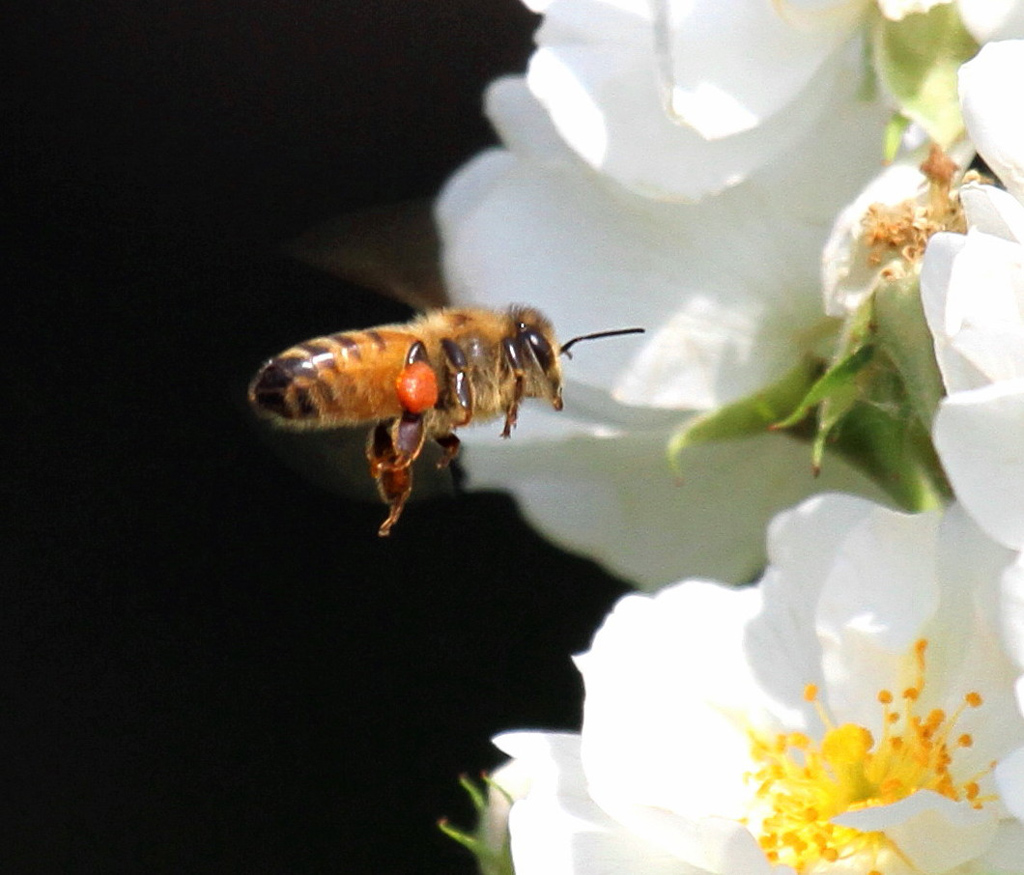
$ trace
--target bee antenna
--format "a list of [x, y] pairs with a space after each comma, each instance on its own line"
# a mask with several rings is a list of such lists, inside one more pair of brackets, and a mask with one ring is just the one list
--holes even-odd
[[572, 358], [569, 348], [581, 341], [624, 335], [637, 334], [646, 332], [644, 328], [635, 327], [631, 328], [598, 332], [579, 336], [573, 338], [561, 346], [560, 353]]

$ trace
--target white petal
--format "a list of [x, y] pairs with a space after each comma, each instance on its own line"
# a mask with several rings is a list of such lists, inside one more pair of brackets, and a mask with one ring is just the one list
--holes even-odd
[[1024, 5], [1018, 0], [958, 0], [959, 12], [965, 26], [979, 43], [1024, 36]]
[[1024, 748], [1020, 748], [999, 762], [995, 770], [995, 778], [1000, 794], [1001, 800], [1008, 810], [1020, 820], [1024, 820]]
[[940, 875], [974, 859], [989, 847], [997, 830], [997, 819], [990, 810], [976, 810], [968, 803], [954, 801], [932, 791], [920, 791], [890, 805], [867, 808], [847, 813], [834, 819], [836, 823], [850, 826], [866, 832], [881, 830], [895, 842], [901, 853], [919, 872]]
[[[663, 590], [653, 597], [635, 595], [622, 598], [594, 638], [591, 650], [576, 659], [586, 686], [583, 732], [583, 756], [592, 794], [603, 802], [663, 809], [690, 818], [711, 815], [740, 817], [751, 792], [743, 778], [744, 764], [749, 763], [749, 741], [744, 724], [735, 722], [730, 712], [756, 705], [760, 698], [743, 650], [743, 628], [760, 609], [761, 595], [755, 588], [740, 590], [692, 580]], [[715, 667], [713, 672], [692, 671], [698, 663]]]
[[999, 542], [1018, 550], [1024, 545], [1024, 452], [1024, 378], [951, 395], [942, 402], [933, 426], [933, 440], [959, 499], [981, 527]]
[[492, 737], [492, 743], [522, 767], [522, 773], [529, 776], [528, 781], [518, 780], [515, 795], [520, 796], [534, 790], [540, 793], [578, 795], [586, 793], [586, 785], [580, 763], [580, 738], [579, 733], [523, 731], [510, 731]]
[[1009, 193], [993, 186], [970, 183], [961, 187], [960, 196], [969, 225], [972, 229], [999, 237], [1010, 242], [1024, 243], [1024, 206]]
[[511, 845], [513, 863], [516, 875], [619, 875], [624, 872], [644, 875], [707, 875], [703, 871], [658, 848], [601, 813], [599, 808], [591, 803], [582, 808], [568, 805], [560, 798], [533, 797], [516, 805], [510, 814]]
[[549, 164], [553, 163], [570, 164], [579, 160], [562, 140], [546, 112], [529, 90], [524, 76], [505, 76], [491, 82], [486, 88], [484, 96], [485, 113], [503, 142], [517, 157]]
[[[955, 504], [943, 515], [934, 563], [939, 587], [940, 607], [931, 626], [924, 630], [928, 643], [927, 657], [928, 677], [920, 708], [941, 707], [949, 714], [961, 706], [966, 691], [978, 693], [984, 707], [964, 710], [957, 722], [957, 731], [971, 734], [976, 742], [969, 748], [958, 751], [950, 770], [954, 781], [963, 782], [987, 771], [990, 764], [1024, 741], [1024, 722], [1012, 689], [1019, 671], [1006, 647], [1006, 638], [1000, 632], [1010, 619], [1002, 578], [1017, 554], [988, 537], [959, 504]], [[988, 777], [982, 779], [983, 792], [988, 792]]]
[[698, 871], [646, 842], [606, 815], [589, 796], [580, 762], [578, 737], [565, 734], [545, 733], [509, 733], [495, 738], [495, 743], [507, 753], [529, 764], [536, 774], [529, 795], [513, 804], [509, 819], [512, 854], [516, 875], [613, 875], [618, 872], [649, 871], [657, 875], [701, 875]]
[[1024, 79], [1024, 42], [1017, 39], [988, 44], [970, 61], [960, 68], [959, 81], [962, 109], [969, 134], [976, 147], [1010, 192], [1020, 199], [1024, 197], [1024, 115], [1019, 111], [1020, 101], [1019, 85]]
[[939, 342], [945, 343], [960, 329], [960, 323], [953, 315], [947, 320], [947, 300], [956, 259], [967, 244], [967, 235], [941, 231], [930, 238], [922, 264], [920, 279], [922, 303], [928, 327], [936, 343], [936, 351], [942, 365]]
[[934, 565], [936, 535], [941, 518], [939, 513], [908, 515], [878, 507], [848, 532], [825, 579], [815, 623], [821, 643], [828, 704], [838, 723], [853, 722], [879, 732], [881, 728], [876, 696], [881, 687], [902, 688], [901, 671], [910, 650], [938, 609], [939, 597]]
[[[777, 702], [801, 700], [805, 686], [812, 682], [822, 686], [821, 648], [815, 626], [823, 586], [849, 533], [871, 515], [878, 507], [870, 501], [850, 495], [823, 493], [775, 516], [768, 529], [768, 568], [759, 585], [765, 595], [762, 615], [748, 628], [746, 651], [757, 655], [755, 669], [761, 685]], [[797, 713], [786, 714], [787, 726], [805, 729]]]
[[[728, 441], [687, 450], [683, 459], [684, 478], [679, 482], [666, 461], [667, 430], [596, 437], [582, 435], [586, 427], [561, 414], [525, 408], [512, 441], [499, 441], [494, 427], [460, 431], [466, 447], [465, 458], [470, 487], [511, 489], [527, 519], [557, 544], [595, 559], [614, 573], [650, 589], [674, 580], [681, 574], [706, 575], [733, 582], [749, 580], [760, 570], [764, 557], [764, 526], [775, 513], [824, 488], [880, 496], [878, 489], [838, 459], [830, 459], [818, 479], [811, 474], [806, 446], [779, 435]], [[551, 436], [559, 426], [578, 430], [573, 438], [536, 442], [522, 440], [534, 427]], [[741, 508], [736, 508], [735, 495], [745, 496]]]
[[673, 100], [693, 127], [673, 121], [663, 109], [651, 24], [646, 12], [586, 2], [552, 4], [537, 38], [540, 47], [531, 60], [528, 82], [563, 137], [586, 162], [638, 193], [666, 199], [694, 200], [736, 184], [773, 157], [788, 153], [845, 101], [854, 99], [852, 83], [857, 77], [843, 51], [837, 51], [859, 10], [839, 3], [840, 13], [812, 17], [819, 26], [811, 31], [783, 20], [769, 4], [747, 0], [731, 0], [744, 14], [723, 8], [722, 0], [701, 0], [677, 8], [686, 18], [672, 28]]
[[989, 875], [1019, 875], [1024, 869], [1022, 862], [1024, 858], [1024, 824], [1014, 820], [1004, 819], [998, 823], [997, 831], [989, 848], [979, 856], [972, 871]]
[[684, 121], [708, 140], [733, 135], [760, 124], [798, 96], [832, 52], [850, 36], [859, 10], [848, 3], [832, 4], [831, 15], [820, 9], [793, 22], [787, 16], [796, 12], [779, 5], [747, 0], [697, 0], [684, 4], [669, 2], [674, 107]]
[[932, 238], [925, 256], [921, 277], [922, 302], [935, 343], [935, 352], [947, 391], [951, 392], [983, 386], [994, 380], [1011, 379], [1024, 374], [1024, 246], [972, 230], [966, 235], [939, 234]]
[[1024, 669], [1024, 558], [1018, 557], [1016, 561], [1006, 569], [1002, 581], [1003, 596], [1001, 617], [1003, 633], [1007, 648], [1018, 666]]

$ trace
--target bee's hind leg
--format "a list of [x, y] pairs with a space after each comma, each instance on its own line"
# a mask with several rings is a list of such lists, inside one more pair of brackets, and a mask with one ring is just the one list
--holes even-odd
[[378, 530], [378, 537], [388, 537], [391, 529], [398, 520], [412, 489], [413, 476], [411, 466], [398, 469], [385, 469], [377, 479], [378, 490], [384, 502], [389, 505], [389, 514]]
[[371, 474], [376, 481], [379, 494], [389, 508], [389, 514], [378, 530], [378, 536], [386, 537], [399, 518], [412, 489], [413, 478], [412, 464], [422, 451], [425, 437], [425, 430], [422, 415], [405, 413], [402, 417], [377, 425], [370, 433], [366, 452]]

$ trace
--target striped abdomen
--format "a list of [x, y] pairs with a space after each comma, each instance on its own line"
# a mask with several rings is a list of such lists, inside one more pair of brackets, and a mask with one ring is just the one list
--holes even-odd
[[249, 387], [249, 401], [262, 414], [297, 425], [318, 426], [346, 425], [398, 416], [402, 413], [394, 385], [404, 366], [406, 354], [417, 338], [413, 334], [390, 328], [345, 332], [317, 338], [298, 344], [265, 363], [256, 375]]

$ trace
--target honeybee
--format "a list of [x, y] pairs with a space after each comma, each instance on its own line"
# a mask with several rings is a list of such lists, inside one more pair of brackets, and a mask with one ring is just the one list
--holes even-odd
[[516, 424], [520, 404], [523, 398], [541, 398], [560, 411], [563, 405], [560, 357], [579, 341], [642, 332], [640, 327], [582, 335], [559, 345], [550, 321], [534, 308], [514, 306], [505, 312], [476, 308], [441, 308], [406, 323], [332, 334], [297, 344], [263, 364], [249, 386], [248, 399], [256, 413], [290, 427], [323, 428], [373, 423], [365, 449], [370, 473], [389, 512], [377, 534], [387, 537], [400, 516], [412, 489], [412, 465], [429, 439], [435, 441], [444, 452], [437, 466], [446, 467], [458, 453], [460, 442], [454, 431], [474, 420], [490, 420], [504, 415], [503, 437], [509, 437]]

